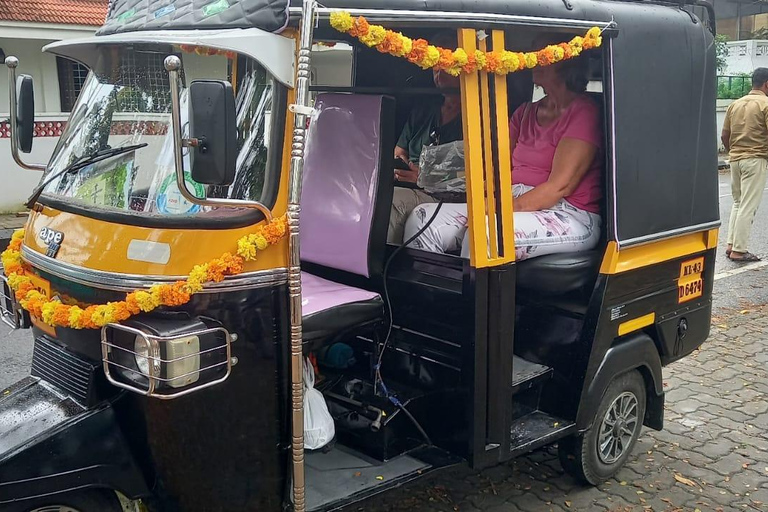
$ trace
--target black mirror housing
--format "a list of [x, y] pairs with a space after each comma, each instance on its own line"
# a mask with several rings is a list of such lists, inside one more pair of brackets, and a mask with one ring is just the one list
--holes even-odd
[[16, 82], [17, 92], [17, 118], [16, 133], [17, 141], [20, 151], [24, 153], [31, 153], [34, 133], [34, 120], [35, 114], [34, 95], [33, 78], [28, 75], [19, 75]]
[[229, 186], [234, 182], [237, 153], [235, 97], [230, 82], [217, 80], [195, 80], [189, 86], [189, 136], [191, 140], [197, 140], [197, 145], [190, 148], [191, 172], [192, 179], [200, 184]]

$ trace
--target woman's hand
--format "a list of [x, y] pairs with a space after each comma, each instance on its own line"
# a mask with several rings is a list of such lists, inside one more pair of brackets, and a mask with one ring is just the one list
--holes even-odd
[[419, 173], [419, 166], [415, 164], [410, 162], [406, 162], [410, 169], [406, 170], [395, 169], [395, 177], [396, 181], [403, 182], [416, 183]]
[[573, 193], [594, 161], [598, 148], [592, 144], [578, 139], [570, 138], [562, 138], [556, 149], [551, 172], [548, 180], [535, 188], [515, 199], [514, 204], [514, 210], [518, 212], [538, 211], [550, 208]]

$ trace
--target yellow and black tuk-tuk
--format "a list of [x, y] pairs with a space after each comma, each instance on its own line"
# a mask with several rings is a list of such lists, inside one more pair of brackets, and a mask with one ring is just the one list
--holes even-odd
[[[324, 6], [260, 0], [150, 2], [114, 0], [104, 26], [92, 38], [51, 43], [44, 50], [91, 68], [59, 142], [47, 165], [27, 163], [34, 125], [33, 82], [13, 56], [6, 59], [11, 81], [13, 159], [42, 178], [29, 200], [30, 220], [4, 253], [3, 321], [15, 327], [31, 328], [32, 374], [0, 394], [0, 510], [117, 511], [131, 501], [154, 511], [335, 510], [453, 463], [484, 468], [557, 441], [564, 469], [586, 483], [597, 484], [617, 474], [644, 426], [661, 430], [664, 414], [662, 367], [693, 352], [708, 338], [718, 225], [713, 10], [707, 2], [630, 2], [587, 0], [367, 1], [327, 0]], [[589, 59], [591, 94], [601, 107], [604, 127], [604, 202], [601, 240], [594, 250], [515, 260], [509, 129], [509, 113], [536, 93], [528, 69], [565, 56], [525, 56], [540, 33], [594, 44], [578, 58]], [[456, 31], [464, 59], [459, 59], [460, 86], [470, 258], [387, 244], [387, 229], [393, 194], [393, 149], [410, 110], [436, 93], [429, 68], [439, 65], [426, 41], [445, 29]], [[304, 370], [315, 373], [335, 428], [335, 441], [318, 450], [304, 450]], [[365, 21], [366, 30], [340, 32], [332, 17]], [[493, 53], [507, 68], [502, 73], [479, 60]], [[388, 29], [407, 46], [380, 47]], [[422, 39], [425, 54], [410, 55]]]

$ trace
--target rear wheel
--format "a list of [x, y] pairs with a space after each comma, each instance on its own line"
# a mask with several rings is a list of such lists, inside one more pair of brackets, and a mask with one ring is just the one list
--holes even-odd
[[11, 506], [10, 512], [122, 512], [122, 508], [119, 500], [115, 492], [101, 489], [90, 490], [75, 492], [33, 500], [17, 507]]
[[640, 434], [645, 413], [646, 399], [645, 383], [641, 374], [636, 370], [624, 374], [614, 379], [608, 387], [597, 411], [592, 427], [582, 435], [563, 440], [559, 445], [558, 450], [561, 463], [565, 471], [586, 484], [597, 485], [614, 476], [622, 467], [630, 455]]

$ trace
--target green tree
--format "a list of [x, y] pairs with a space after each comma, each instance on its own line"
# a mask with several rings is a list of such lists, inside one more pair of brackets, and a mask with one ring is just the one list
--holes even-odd
[[715, 38], [716, 64], [718, 74], [723, 74], [727, 66], [728, 48], [726, 44], [728, 40], [727, 36], [722, 34], [718, 34]]

